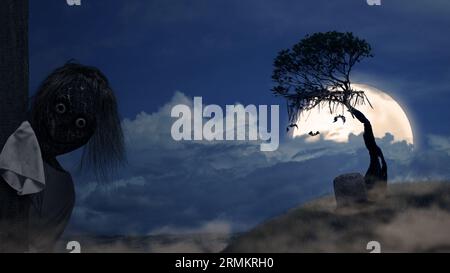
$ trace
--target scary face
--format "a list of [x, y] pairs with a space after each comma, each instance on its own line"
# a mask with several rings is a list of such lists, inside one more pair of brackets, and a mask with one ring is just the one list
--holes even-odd
[[46, 155], [56, 156], [70, 152], [79, 148], [86, 144], [94, 133], [96, 127], [94, 99], [92, 91], [88, 89], [83, 83], [75, 83], [63, 89], [56, 91], [48, 102], [46, 109], [46, 118], [44, 118], [40, 130], [40, 140], [43, 151]]

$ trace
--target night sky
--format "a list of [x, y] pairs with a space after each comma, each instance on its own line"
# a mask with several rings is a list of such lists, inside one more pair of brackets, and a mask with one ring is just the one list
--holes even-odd
[[[68, 233], [114, 234], [176, 232], [211, 229], [234, 231], [244, 230], [306, 201], [332, 192], [332, 178], [342, 173], [354, 171], [365, 172], [369, 159], [359, 136], [351, 136], [349, 143], [340, 144], [323, 141], [311, 144], [300, 138], [292, 140], [282, 136], [282, 143], [276, 152], [263, 154], [255, 143], [211, 143], [173, 142], [170, 137], [170, 107], [178, 103], [192, 103], [192, 96], [202, 96], [204, 104], [280, 104], [282, 130], [287, 122], [285, 102], [270, 93], [272, 62], [278, 51], [290, 47], [308, 34], [324, 31], [350, 31], [369, 42], [373, 48], [374, 58], [365, 60], [354, 68], [352, 81], [371, 85], [387, 92], [401, 104], [412, 122], [417, 146], [413, 151], [406, 143], [392, 143], [389, 134], [379, 141], [388, 159], [390, 182], [450, 179], [450, 127], [447, 122], [450, 115], [450, 35], [450, 2], [446, 0], [423, 1], [417, 0], [398, 0], [382, 1], [382, 6], [368, 6], [365, 0], [315, 1], [283, 0], [163, 0], [83, 0], [80, 7], [69, 7], [64, 0], [30, 1], [30, 95], [49, 72], [73, 58], [84, 64], [97, 66], [107, 75], [118, 97], [127, 143], [129, 163], [112, 184], [100, 186], [87, 175], [74, 172], [77, 194], [77, 204]], [[76, 152], [61, 159], [70, 170], [75, 169], [78, 157]]]

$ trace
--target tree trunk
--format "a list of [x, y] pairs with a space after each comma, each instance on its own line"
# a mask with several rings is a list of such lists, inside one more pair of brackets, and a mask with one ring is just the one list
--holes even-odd
[[377, 146], [370, 121], [358, 110], [348, 105], [350, 111], [364, 126], [364, 131], [363, 136], [366, 147], [369, 153], [370, 159], [370, 164], [368, 169], [365, 175], [365, 181], [368, 193], [370, 199], [374, 199], [376, 200], [384, 197], [386, 193], [387, 187], [387, 164], [385, 160], [381, 149]]
[[[2, 0], [0, 6], [0, 152], [7, 139], [15, 130], [26, 117], [28, 93], [28, 0]], [[0, 252], [22, 252], [27, 250], [28, 244], [27, 232], [28, 206], [28, 197], [20, 197], [10, 186], [9, 188], [0, 176]]]
[[16, 129], [25, 118], [26, 114], [28, 94], [28, 0], [2, 0], [0, 7], [0, 150], [4, 144], [9, 135]]

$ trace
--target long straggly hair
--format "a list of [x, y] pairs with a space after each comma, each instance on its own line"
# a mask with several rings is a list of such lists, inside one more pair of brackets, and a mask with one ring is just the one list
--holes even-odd
[[124, 138], [119, 116], [116, 98], [107, 78], [97, 67], [83, 65], [71, 60], [64, 65], [54, 70], [42, 83], [33, 97], [29, 114], [34, 123], [40, 126], [45, 122], [45, 117], [41, 114], [45, 109], [48, 102], [54, 92], [62, 88], [66, 88], [75, 82], [82, 83], [90, 89], [93, 93], [93, 98], [96, 111], [94, 114], [96, 122], [96, 127], [92, 136], [83, 148], [82, 158], [80, 164], [80, 168], [92, 168], [98, 181], [109, 181], [117, 169], [126, 161], [125, 156]]

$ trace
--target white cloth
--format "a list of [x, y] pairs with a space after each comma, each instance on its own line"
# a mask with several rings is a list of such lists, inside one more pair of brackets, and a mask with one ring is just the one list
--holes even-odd
[[24, 195], [36, 193], [42, 191], [45, 187], [45, 180], [44, 167], [41, 152], [37, 138], [29, 122], [25, 120], [20, 126], [7, 140], [0, 154], [0, 174], [7, 184], [16, 190], [19, 195]]

